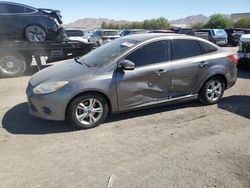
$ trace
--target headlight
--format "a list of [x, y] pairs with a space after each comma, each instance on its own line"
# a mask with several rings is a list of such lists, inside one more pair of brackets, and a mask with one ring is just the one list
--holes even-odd
[[60, 82], [56, 82], [44, 83], [39, 85], [33, 89], [33, 92], [36, 94], [46, 94], [54, 92], [62, 88], [70, 82], [68, 81], [58, 81]]

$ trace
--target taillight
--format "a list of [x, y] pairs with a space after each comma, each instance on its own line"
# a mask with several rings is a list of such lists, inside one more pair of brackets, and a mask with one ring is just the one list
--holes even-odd
[[52, 16], [48, 16], [48, 17], [50, 20], [54, 20], [56, 19]]
[[232, 61], [233, 61], [233, 62], [236, 66], [238, 62], [238, 58], [236, 54], [230, 54], [232, 55], [228, 55], [227, 58]]

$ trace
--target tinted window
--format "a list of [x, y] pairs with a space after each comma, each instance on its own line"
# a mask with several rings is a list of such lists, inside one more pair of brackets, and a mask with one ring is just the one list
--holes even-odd
[[34, 9], [25, 7], [25, 13], [31, 13], [37, 11]]
[[170, 53], [169, 46], [169, 41], [159, 41], [155, 42], [148, 44], [133, 52], [125, 58], [135, 63], [136, 66], [141, 66], [148, 65], [156, 63], [164, 62], [169, 60], [169, 51]]
[[176, 39], [177, 40], [173, 40], [174, 54], [173, 60], [174, 59], [179, 59], [191, 57], [201, 55], [202, 53], [201, 49], [199, 45], [198, 41], [194, 40]]
[[100, 31], [96, 31], [95, 34], [97, 36], [101, 36], [101, 32]]
[[199, 41], [200, 45], [204, 48], [205, 53], [211, 53], [217, 51], [217, 48], [205, 42]]
[[3, 4], [2, 8], [2, 12], [5, 13], [23, 13], [25, 12], [25, 8], [21, 6], [17, 5], [9, 4]]
[[130, 34], [130, 31], [123, 31], [122, 36], [125, 36]]
[[211, 35], [211, 31], [209, 30], [210, 31], [206, 30], [200, 30], [197, 32], [205, 32], [209, 34], [210, 37]]

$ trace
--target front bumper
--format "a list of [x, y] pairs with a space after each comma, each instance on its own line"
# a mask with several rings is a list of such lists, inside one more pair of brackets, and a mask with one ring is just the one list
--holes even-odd
[[62, 92], [56, 92], [49, 94], [40, 95], [34, 94], [33, 89], [34, 87], [29, 84], [26, 90], [27, 97], [28, 101], [29, 109], [30, 114], [36, 117], [49, 120], [62, 121], [65, 119], [66, 103], [64, 102], [68, 100], [60, 93]]

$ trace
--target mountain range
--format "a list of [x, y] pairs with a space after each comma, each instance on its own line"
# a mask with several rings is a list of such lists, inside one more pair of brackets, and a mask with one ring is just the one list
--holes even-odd
[[[85, 19], [80, 19], [68, 24], [65, 24], [64, 27], [67, 28], [78, 28], [91, 29], [100, 28], [102, 23], [104, 22], [108, 23], [119, 24], [129, 23], [132, 21], [120, 20], [116, 20], [104, 18], [83, 18]], [[178, 25], [191, 25], [198, 22], [206, 23], [210, 18], [210, 17], [200, 14], [198, 15], [194, 15], [179, 19], [173, 20], [170, 21], [171, 24]], [[230, 18], [230, 15], [223, 15], [225, 16], [229, 18]]]

